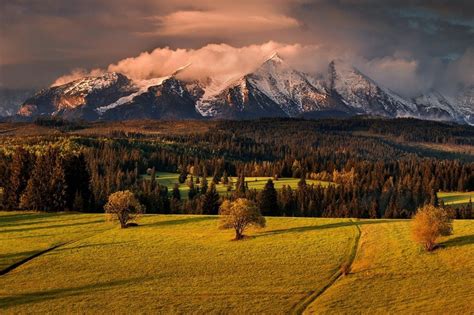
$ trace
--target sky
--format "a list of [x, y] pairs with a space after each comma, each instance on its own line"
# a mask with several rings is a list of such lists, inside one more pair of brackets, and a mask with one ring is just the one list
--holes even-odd
[[106, 71], [120, 71], [135, 79], [143, 79], [170, 74], [177, 68], [191, 63], [189, 76], [218, 75], [224, 72], [228, 75], [236, 75], [250, 70], [275, 51], [296, 68], [311, 73], [324, 73], [329, 60], [341, 59], [349, 62], [382, 84], [406, 96], [412, 96], [433, 88], [451, 91], [460, 86], [474, 84], [474, 0], [443, 0], [422, 1], [390, 0], [219, 0], [173, 0], [9, 0], [0, 2], [0, 86], [14, 88], [40, 88], [62, 83], [87, 74], [97, 74]]

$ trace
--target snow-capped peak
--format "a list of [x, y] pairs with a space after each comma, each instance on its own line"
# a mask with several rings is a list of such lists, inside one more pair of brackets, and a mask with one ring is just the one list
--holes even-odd
[[283, 63], [284, 61], [280, 56], [278, 53], [279, 52], [275, 52], [264, 62], [271, 61], [278, 63]]
[[171, 76], [174, 76], [184, 71], [191, 66], [191, 63], [189, 63], [185, 65], [176, 69], [172, 74]]
[[103, 89], [108, 87], [116, 83], [121, 75], [116, 72], [109, 72], [111, 73], [106, 73], [100, 76], [92, 77], [85, 77], [66, 84], [67, 88], [63, 92], [67, 94], [71, 93], [80, 92], [86, 94], [90, 92], [95, 89]]
[[165, 76], [167, 77], [153, 78], [154, 79], [135, 81], [134, 83], [139, 89], [135, 92], [126, 96], [122, 97], [116, 101], [108, 105], [97, 108], [95, 111], [100, 115], [104, 114], [107, 111], [114, 108], [125, 104], [130, 102], [137, 96], [147, 92], [150, 87], [155, 86], [161, 85], [165, 80], [170, 78], [170, 76]]

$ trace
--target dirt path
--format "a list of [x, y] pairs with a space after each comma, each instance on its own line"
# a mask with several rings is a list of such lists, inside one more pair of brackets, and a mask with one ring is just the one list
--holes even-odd
[[342, 267], [347, 264], [347, 270], [350, 270], [353, 263], [355, 259], [359, 245], [359, 241], [361, 236], [361, 230], [357, 222], [354, 222], [357, 229], [357, 233], [354, 240], [354, 243], [349, 254], [347, 261], [343, 262], [343, 263], [331, 277], [329, 281], [325, 286], [318, 290], [312, 291], [304, 298], [300, 302], [295, 305], [291, 311], [292, 314], [303, 314], [309, 305], [313, 303], [316, 299], [329, 289], [342, 275], [343, 277]]

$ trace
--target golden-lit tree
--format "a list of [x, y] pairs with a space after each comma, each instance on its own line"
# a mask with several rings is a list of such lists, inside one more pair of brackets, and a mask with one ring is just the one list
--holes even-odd
[[431, 251], [435, 248], [437, 239], [441, 236], [446, 236], [451, 235], [453, 230], [452, 225], [452, 220], [445, 209], [433, 206], [434, 205], [426, 205], [418, 209], [418, 210], [413, 219], [412, 228], [412, 233], [413, 239], [424, 247], [426, 251]]
[[138, 215], [144, 213], [144, 209], [142, 205], [137, 200], [132, 192], [127, 190], [125, 191], [119, 191], [114, 193], [109, 196], [107, 204], [104, 207], [105, 211], [109, 216], [109, 218], [118, 220], [121, 224], [121, 228], [127, 228], [129, 225], [126, 223], [136, 219]]
[[235, 229], [235, 240], [239, 240], [243, 239], [245, 229], [249, 226], [265, 227], [266, 223], [265, 218], [262, 216], [258, 207], [254, 202], [244, 198], [240, 198], [233, 201], [226, 200], [221, 206], [219, 214], [221, 215], [220, 227], [224, 229]]

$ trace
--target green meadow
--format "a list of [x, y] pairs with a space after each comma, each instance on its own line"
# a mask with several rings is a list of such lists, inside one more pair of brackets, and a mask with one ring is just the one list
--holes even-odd
[[[245, 177], [245, 180], [248, 185], [249, 189], [263, 190], [265, 185], [269, 179], [272, 179], [276, 189], [280, 189], [284, 186], [294, 189], [298, 188], [298, 182], [301, 180], [297, 178], [280, 178], [276, 180], [271, 177]], [[156, 172], [156, 181], [161, 185], [167, 186], [169, 190], [172, 190], [175, 184], [179, 184], [179, 188], [182, 199], [187, 199], [189, 188], [187, 183], [180, 184], [178, 178], [180, 174], [165, 172]], [[306, 181], [307, 185], [312, 185], [326, 187], [331, 184], [331, 182], [307, 179]], [[224, 195], [229, 193], [227, 185], [220, 183], [216, 185], [216, 189], [219, 194]], [[237, 181], [237, 177], [229, 177], [229, 181], [233, 183], [233, 189], [235, 189], [235, 185]], [[213, 177], [207, 177], [208, 185], [212, 182]], [[145, 178], [149, 178], [151, 177], [145, 174]], [[188, 180], [190, 179], [190, 175], [188, 175]]]
[[[140, 218], [138, 227], [121, 229], [115, 224], [105, 221], [101, 214], [48, 214], [13, 212], [0, 212], [0, 264], [2, 269], [49, 248], [54, 248], [25, 262], [0, 277], [0, 313], [220, 313], [263, 313], [270, 314], [295, 313], [451, 313], [466, 314], [472, 311], [474, 296], [474, 220], [454, 221], [454, 235], [441, 240], [441, 248], [431, 253], [424, 253], [409, 239], [409, 220], [366, 220], [307, 218], [267, 218], [267, 228], [247, 230], [248, 239], [232, 242], [233, 231], [219, 230], [217, 216], [147, 215]], [[350, 273], [341, 275], [341, 265], [350, 264]]]
[[470, 201], [474, 201], [474, 192], [470, 191], [472, 192], [438, 192], [438, 198], [443, 201], [445, 205], [461, 205], [469, 203]]

